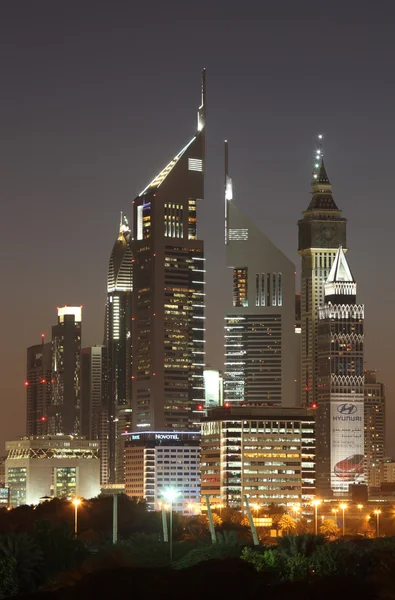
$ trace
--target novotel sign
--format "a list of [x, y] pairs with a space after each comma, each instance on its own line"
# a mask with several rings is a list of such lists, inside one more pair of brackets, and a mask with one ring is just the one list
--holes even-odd
[[178, 440], [180, 439], [178, 434], [162, 434], [159, 433], [155, 434], [155, 439], [160, 440]]

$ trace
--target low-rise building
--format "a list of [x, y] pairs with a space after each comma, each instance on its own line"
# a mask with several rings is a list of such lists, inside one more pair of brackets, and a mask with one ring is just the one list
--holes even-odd
[[166, 500], [164, 494], [167, 488], [174, 488], [179, 493], [173, 503], [173, 510], [187, 514], [191, 512], [191, 507], [200, 504], [200, 475], [199, 471], [200, 455], [200, 432], [174, 432], [170, 431], [156, 432], [149, 432], [136, 432], [125, 435], [125, 492], [128, 496], [146, 502], [148, 510], [158, 510]]
[[100, 475], [99, 442], [77, 437], [56, 435], [52, 436], [27, 437], [6, 442], [7, 457], [5, 464], [5, 483], [10, 489], [10, 506], [16, 506], [26, 504], [38, 504], [43, 497], [54, 497], [70, 499], [77, 496], [87, 498], [96, 497], [100, 492]]
[[270, 407], [246, 405], [242, 406], [221, 407], [211, 410], [202, 422], [201, 457], [201, 478], [202, 508], [204, 508], [204, 499], [207, 494], [212, 504], [218, 503], [236, 508], [243, 508], [245, 496], [256, 505], [267, 506], [271, 504], [289, 506], [310, 501], [315, 495], [315, 470], [316, 466], [315, 445], [315, 424], [314, 409], [307, 409], [296, 407]]

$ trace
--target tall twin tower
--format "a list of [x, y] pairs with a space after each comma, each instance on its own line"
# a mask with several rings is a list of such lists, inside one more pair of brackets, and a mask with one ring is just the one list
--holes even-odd
[[[363, 307], [356, 304], [356, 285], [346, 262], [346, 222], [334, 200], [320, 149], [317, 153], [313, 177], [311, 202], [299, 223], [299, 251], [302, 261], [301, 316], [296, 319], [295, 266], [243, 213], [235, 202], [228, 162], [228, 146], [225, 142], [225, 237], [227, 264], [232, 281], [225, 310], [225, 347], [224, 400], [225, 404], [246, 404], [270, 406], [289, 405], [317, 406], [318, 455], [317, 466], [319, 487], [324, 490], [342, 490], [350, 481], [361, 480], [360, 441], [352, 443], [347, 431], [350, 423], [363, 430], [360, 401], [363, 396]], [[185, 431], [197, 429], [204, 410], [205, 322], [205, 263], [203, 241], [198, 238], [197, 203], [204, 195], [206, 100], [205, 71], [203, 71], [201, 97], [196, 132], [187, 144], [133, 201], [132, 230], [123, 217], [109, 264], [105, 344], [107, 351], [107, 397], [109, 482], [121, 481], [122, 457], [121, 432], [126, 431]]]

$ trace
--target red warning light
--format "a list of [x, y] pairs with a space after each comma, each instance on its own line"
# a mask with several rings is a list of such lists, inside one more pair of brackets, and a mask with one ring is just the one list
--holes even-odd
[[40, 419], [41, 422], [43, 422], [47, 420], [47, 417], [46, 416], [42, 416]]
[[203, 406], [202, 405], [198, 405], [198, 410], [203, 410]]
[[312, 406], [312, 408], [315, 408], [313, 409], [317, 408], [318, 404], [317, 406], [317, 403], [313, 403]]
[[24, 385], [27, 386], [29, 385], [29, 382], [27, 381], [25, 381]]
[[225, 407], [229, 407], [230, 405], [227, 401], [225, 404]]
[[44, 378], [40, 380], [41, 385], [42, 384], [45, 384], [46, 382], [46, 381]]
[[41, 335], [41, 338], [44, 338], [45, 336], [45, 335], [43, 332]]

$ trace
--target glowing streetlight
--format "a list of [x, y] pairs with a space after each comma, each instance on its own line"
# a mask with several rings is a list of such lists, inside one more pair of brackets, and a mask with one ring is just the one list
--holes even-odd
[[259, 509], [260, 509], [260, 505], [256, 503], [253, 506], [252, 504], [252, 508], [256, 511], [256, 517], [258, 517]]
[[217, 508], [219, 509], [220, 515], [220, 519], [222, 516], [222, 509], [224, 508], [224, 504], [221, 503], [217, 505]]
[[74, 504], [74, 533], [77, 538], [78, 528], [78, 508], [81, 503], [81, 501], [79, 498], [75, 498], [72, 501], [73, 506]]
[[172, 533], [173, 525], [173, 521], [172, 517], [173, 509], [173, 503], [175, 499], [179, 496], [180, 492], [173, 488], [168, 488], [163, 491], [163, 496], [169, 505], [169, 519], [170, 525], [169, 538], [170, 560], [170, 564], [172, 564], [173, 544], [173, 531]]
[[362, 504], [358, 504], [357, 507], [361, 513], [362, 508], [363, 510], [363, 505]]
[[379, 520], [381, 512], [381, 509], [376, 509], [373, 511], [376, 516], [376, 537], [379, 537]]
[[339, 506], [342, 511], [342, 531], [343, 537], [345, 534], [345, 511], [348, 507], [348, 505], [344, 503], [343, 503], [339, 505]]
[[298, 514], [299, 514], [301, 509], [300, 510], [300, 505], [296, 504], [295, 503], [292, 507], [292, 510], [294, 514], [295, 519], [296, 518]]
[[319, 499], [314, 499], [312, 502], [313, 507], [314, 505], [315, 511], [315, 535], [319, 534], [318, 533], [318, 507], [321, 503], [322, 501]]
[[188, 502], [187, 507], [189, 510], [189, 514], [192, 515], [195, 509], [195, 504], [191, 503], [189, 503]]

